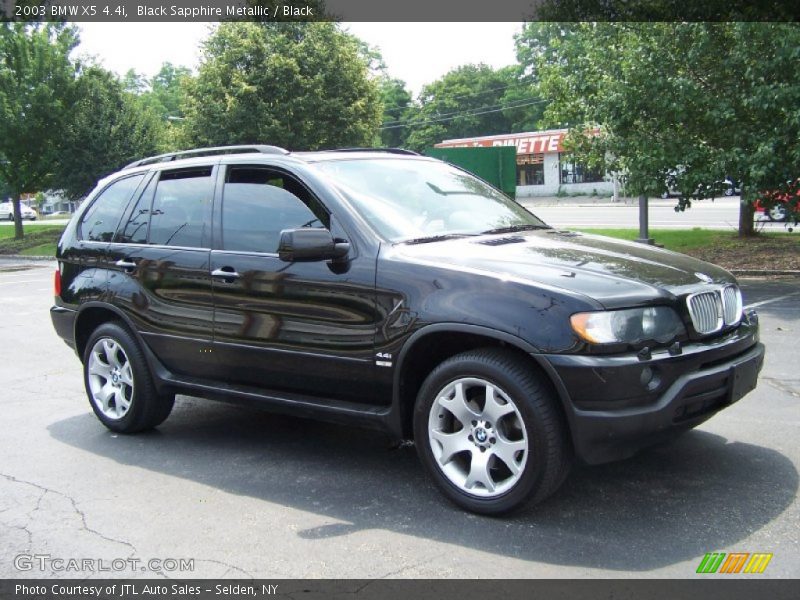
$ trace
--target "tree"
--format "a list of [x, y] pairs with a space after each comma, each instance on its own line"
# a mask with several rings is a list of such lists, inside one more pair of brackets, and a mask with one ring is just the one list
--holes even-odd
[[125, 85], [112, 74], [98, 66], [90, 66], [81, 70], [71, 92], [72, 104], [69, 121], [65, 126], [60, 140], [61, 156], [54, 164], [55, 174], [53, 186], [62, 191], [67, 198], [74, 200], [82, 197], [90, 191], [98, 179], [141, 157], [158, 153], [164, 122], [154, 110], [141, 102], [140, 98], [125, 90]]
[[[526, 66], [539, 72], [541, 93], [552, 101], [546, 114], [551, 123], [571, 127], [568, 143], [574, 152], [592, 165], [623, 173], [629, 189], [638, 194], [653, 195], [662, 192], [668, 180], [682, 192], [679, 210], [691, 206], [691, 200], [715, 195], [713, 183], [727, 176], [744, 182], [739, 227], [740, 236], [753, 234], [753, 201], [758, 190], [770, 189], [797, 177], [796, 169], [800, 161], [800, 75], [796, 67], [800, 52], [800, 28], [792, 24], [770, 23], [573, 23], [549, 24], [542, 44], [542, 27], [529, 23], [517, 44], [532, 38]], [[599, 127], [599, 136], [586, 133]]]
[[330, 22], [262, 23], [234, 22], [220, 24], [204, 44], [202, 61], [197, 78], [188, 82], [185, 112], [186, 135], [191, 143], [201, 145], [252, 143], [269, 143], [295, 149], [314, 149], [331, 147], [368, 145], [375, 137], [380, 120], [380, 102], [376, 83], [368, 77], [368, 61], [355, 37], [342, 31], [338, 24]]
[[[382, 120], [384, 124], [401, 122], [407, 118], [412, 107], [412, 96], [406, 88], [404, 81], [384, 75], [378, 79], [379, 91], [383, 106], [383, 115]], [[380, 145], [384, 147], [404, 147], [406, 140], [406, 131], [404, 127], [380, 129]]]
[[0, 177], [10, 189], [15, 215], [15, 238], [21, 239], [24, 234], [21, 221], [20, 194], [48, 188], [52, 182], [53, 168], [59, 157], [60, 141], [64, 127], [70, 116], [68, 99], [76, 70], [68, 58], [71, 51], [77, 44], [78, 39], [74, 29], [63, 24], [0, 23]]
[[508, 100], [518, 84], [516, 77], [517, 71], [513, 66], [496, 70], [484, 64], [462, 66], [450, 71], [438, 80], [424, 87], [418, 99], [419, 107], [408, 119], [384, 124], [384, 130], [408, 128], [407, 144], [413, 149], [422, 150], [444, 139], [487, 135], [513, 131], [512, 107], [522, 108], [526, 105], [533, 105], [529, 97], [523, 103], [518, 96], [513, 103]]

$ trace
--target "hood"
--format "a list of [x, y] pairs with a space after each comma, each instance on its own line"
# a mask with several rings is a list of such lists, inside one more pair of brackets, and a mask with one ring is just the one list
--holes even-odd
[[611, 308], [666, 299], [705, 288], [711, 284], [721, 284], [736, 281], [725, 269], [691, 257], [648, 245], [581, 233], [547, 229], [519, 233], [468, 237], [419, 244], [399, 245], [394, 249], [407, 260], [448, 268], [475, 270], [499, 279], [510, 278], [561, 289], [593, 298], [607, 308]]

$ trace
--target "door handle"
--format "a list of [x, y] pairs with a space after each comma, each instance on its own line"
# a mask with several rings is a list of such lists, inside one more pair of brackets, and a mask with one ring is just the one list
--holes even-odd
[[231, 267], [221, 267], [223, 268], [216, 269], [211, 272], [211, 276], [217, 278], [222, 278], [226, 280], [233, 280], [237, 279], [242, 276]]
[[135, 269], [137, 265], [135, 262], [127, 261], [123, 259], [115, 261], [115, 266], [119, 267], [126, 271]]

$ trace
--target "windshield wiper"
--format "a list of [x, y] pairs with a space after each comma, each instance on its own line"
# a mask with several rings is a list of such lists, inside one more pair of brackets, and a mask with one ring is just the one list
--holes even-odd
[[479, 234], [457, 233], [452, 233], [450, 234], [445, 234], [415, 238], [404, 240], [400, 243], [407, 244], [417, 244], [455, 239], [477, 235]]
[[493, 234], [510, 233], [530, 230], [551, 229], [551, 227], [547, 225], [523, 224], [510, 226], [497, 228], [484, 231], [481, 234]]

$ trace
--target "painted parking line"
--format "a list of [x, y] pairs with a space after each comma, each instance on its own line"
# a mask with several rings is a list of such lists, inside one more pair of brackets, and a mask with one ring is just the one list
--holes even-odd
[[36, 279], [34, 280], [26, 280], [4, 281], [0, 281], [0, 285], [11, 285], [15, 284], [36, 283], [41, 283], [44, 281], [41, 279]]
[[755, 308], [776, 302], [792, 297], [799, 296], [800, 292], [794, 292], [788, 294], [765, 300], [753, 303], [745, 306], [744, 308], [747, 309]]

